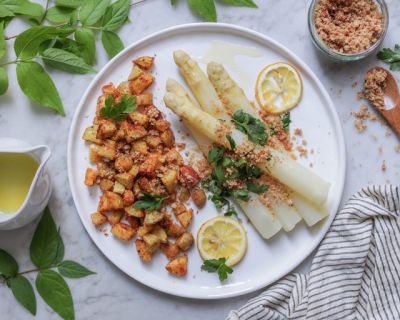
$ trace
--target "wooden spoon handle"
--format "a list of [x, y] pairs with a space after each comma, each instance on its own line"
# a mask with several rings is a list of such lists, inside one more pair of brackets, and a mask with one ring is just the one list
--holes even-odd
[[400, 139], [400, 101], [399, 101], [394, 108], [387, 110], [380, 110], [381, 114], [383, 115], [390, 125], [394, 130], [397, 134]]

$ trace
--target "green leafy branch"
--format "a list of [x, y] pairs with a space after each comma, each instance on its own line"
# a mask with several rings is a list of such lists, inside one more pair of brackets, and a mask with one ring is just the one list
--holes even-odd
[[81, 278], [90, 275], [94, 273], [78, 263], [70, 260], [64, 260], [64, 245], [60, 233], [55, 224], [51, 214], [50, 209], [46, 208], [37, 226], [30, 245], [30, 257], [32, 262], [36, 267], [35, 269], [19, 272], [19, 267], [14, 257], [4, 250], [0, 248], [0, 277], [11, 290], [17, 301], [33, 315], [36, 315], [37, 304], [34, 290], [32, 284], [24, 275], [28, 273], [37, 272], [35, 283], [36, 289], [39, 294], [49, 307], [51, 308], [64, 319], [74, 319], [74, 310], [71, 292], [64, 278]]

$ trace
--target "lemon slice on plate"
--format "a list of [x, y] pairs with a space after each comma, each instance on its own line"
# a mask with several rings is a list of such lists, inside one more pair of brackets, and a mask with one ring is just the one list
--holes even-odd
[[226, 264], [231, 267], [241, 261], [245, 254], [247, 249], [247, 235], [245, 230], [239, 221], [236, 219], [224, 216], [220, 216], [210, 219], [203, 223], [198, 232], [197, 237], [197, 244], [200, 255], [204, 260], [213, 259], [226, 258]]
[[302, 82], [298, 71], [292, 66], [286, 63], [279, 62], [267, 66], [259, 73], [256, 84], [256, 98], [261, 107], [270, 113], [277, 114], [288, 111], [296, 106], [300, 101], [302, 93]]

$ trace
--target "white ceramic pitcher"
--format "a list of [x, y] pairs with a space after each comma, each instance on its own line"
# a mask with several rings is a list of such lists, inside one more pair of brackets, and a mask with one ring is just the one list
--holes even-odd
[[0, 210], [0, 230], [7, 230], [19, 228], [31, 222], [38, 217], [44, 209], [48, 202], [51, 194], [52, 188], [50, 177], [45, 169], [45, 165], [51, 154], [50, 150], [46, 145], [32, 146], [23, 141], [11, 138], [0, 138], [0, 153], [19, 153], [28, 154], [36, 160], [38, 161], [39, 165], [30, 187], [27, 195], [21, 207], [15, 213], [2, 213]]

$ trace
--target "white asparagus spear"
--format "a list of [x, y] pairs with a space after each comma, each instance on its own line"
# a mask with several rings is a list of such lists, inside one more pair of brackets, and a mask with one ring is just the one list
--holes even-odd
[[[282, 227], [278, 220], [276, 218], [261, 202], [256, 195], [250, 193], [250, 200], [247, 202], [236, 199], [236, 201], [245, 213], [255, 228], [264, 239], [269, 239], [274, 235], [279, 232]], [[169, 78], [166, 86], [167, 92], [178, 95], [188, 103], [190, 102], [199, 109], [196, 103], [187, 93], [179, 83]], [[188, 123], [184, 119], [184, 122], [187, 126], [190, 132], [205, 156], [207, 156], [210, 144], [210, 140], [199, 131], [195, 129]]]
[[[258, 113], [251, 104], [244, 92], [229, 75], [222, 64], [214, 62], [210, 62], [207, 67], [208, 76], [219, 96], [224, 102], [225, 107], [230, 109], [229, 111], [233, 113], [240, 109], [250, 114], [254, 117], [259, 118], [259, 114]], [[317, 207], [310, 207], [310, 204], [306, 203], [298, 206], [299, 212], [305, 219], [308, 225], [312, 225], [325, 217], [327, 212], [324, 203]], [[321, 179], [321, 182], [315, 181], [315, 188], [322, 187], [320, 188], [326, 192], [325, 199], [329, 190], [329, 184]], [[286, 172], [279, 167], [274, 170], [281, 170], [280, 175], [286, 176]], [[299, 203], [304, 197], [299, 195], [294, 202]], [[313, 216], [313, 212], [320, 208], [321, 213], [317, 215]], [[289, 179], [293, 179], [293, 176], [285, 178]], [[300, 184], [302, 182], [297, 181], [296, 184]], [[307, 212], [303, 211], [308, 208]], [[312, 184], [312, 181], [308, 182]]]
[[[295, 226], [301, 219], [301, 218], [294, 207], [289, 205], [270, 196], [272, 211], [279, 221], [286, 232], [291, 231]], [[183, 94], [184, 89], [175, 81], [172, 80], [167, 83], [167, 93], [178, 93], [179, 97], [184, 99], [185, 101], [181, 100], [176, 101], [176, 103], [184, 104], [188, 107], [194, 109], [199, 107], [194, 103], [192, 99], [188, 98], [188, 94]], [[231, 135], [234, 139], [239, 140], [239, 137], [246, 140], [246, 136], [236, 130], [231, 131]], [[259, 208], [263, 207], [264, 211], [268, 209], [262, 204], [263, 203], [258, 204], [253, 201], [246, 207], [255, 208]], [[173, 106], [171, 104], [170, 98], [166, 95], [167, 100], [164, 100], [169, 108], [173, 109]], [[205, 145], [204, 140], [198, 144], [201, 145]], [[190, 121], [187, 121], [188, 127], [190, 130]], [[225, 139], [225, 136], [220, 136], [220, 140]], [[252, 195], [254, 199], [258, 199], [258, 196]], [[211, 139], [214, 143], [216, 141]], [[215, 117], [214, 120], [219, 121], [215, 119]]]

